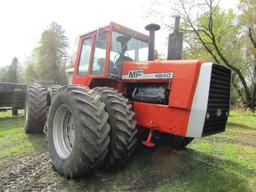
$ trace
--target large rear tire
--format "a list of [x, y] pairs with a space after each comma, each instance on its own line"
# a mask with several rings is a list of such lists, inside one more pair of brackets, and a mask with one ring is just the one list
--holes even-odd
[[58, 90], [62, 88], [62, 86], [60, 85], [50, 85], [52, 86], [48, 87], [47, 92], [47, 106], [50, 106], [55, 95], [58, 91]]
[[104, 109], [105, 105], [100, 99], [100, 95], [96, 92], [87, 88], [76, 86], [67, 86], [62, 88], [62, 90], [58, 91], [50, 107], [48, 119], [48, 138], [52, 161], [53, 165], [58, 172], [68, 178], [77, 177], [82, 175], [86, 175], [90, 173], [103, 162], [108, 152], [108, 147], [110, 140], [108, 135], [110, 128], [107, 122], [108, 116]]
[[105, 162], [105, 166], [109, 168], [113, 167], [117, 167], [121, 165], [126, 162], [126, 160], [130, 157], [136, 146], [137, 142], [137, 135], [136, 122], [134, 119], [134, 113], [132, 110], [132, 106], [128, 103], [128, 99], [122, 96], [122, 94], [111, 88], [107, 87], [98, 87], [94, 88], [101, 96], [101, 100], [105, 103], [105, 110], [109, 113], [109, 117], [108, 121], [110, 125], [110, 139], [109, 152]]
[[25, 106], [25, 132], [28, 133], [43, 133], [44, 126], [46, 121], [47, 107], [47, 90], [44, 86], [37, 84], [29, 86], [28, 86], [26, 95]]

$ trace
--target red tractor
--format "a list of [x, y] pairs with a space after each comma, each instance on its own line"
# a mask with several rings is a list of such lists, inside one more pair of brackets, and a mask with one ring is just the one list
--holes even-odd
[[33, 85], [28, 88], [26, 99], [26, 115], [25, 129], [26, 133], [42, 132], [46, 124], [52, 163], [57, 171], [69, 178], [90, 173], [103, 163], [107, 167], [114, 167], [122, 165], [135, 149], [138, 139], [138, 135], [144, 135], [143, 144], [148, 147], [152, 147], [159, 142], [165, 141], [175, 148], [183, 148], [194, 139], [224, 131], [229, 113], [231, 71], [223, 66], [199, 60], [177, 60], [181, 57], [182, 33], [176, 30], [170, 37], [168, 60], [155, 60], [154, 38], [155, 32], [161, 26], [154, 24], [149, 25], [145, 28], [150, 31], [149, 37], [143, 34], [118, 24], [112, 22], [107, 26], [99, 28], [80, 37], [73, 77], [72, 85], [61, 87], [51, 86], [48, 90], [42, 85]]

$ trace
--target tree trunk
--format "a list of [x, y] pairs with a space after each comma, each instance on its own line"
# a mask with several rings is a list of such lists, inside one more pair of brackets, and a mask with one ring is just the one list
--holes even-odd
[[[254, 61], [254, 82], [252, 82], [252, 90], [253, 88], [252, 92], [251, 107], [253, 112], [255, 112], [255, 107], [256, 109], [255, 105], [256, 107], [256, 59]], [[256, 58], [256, 54], [255, 57]]]

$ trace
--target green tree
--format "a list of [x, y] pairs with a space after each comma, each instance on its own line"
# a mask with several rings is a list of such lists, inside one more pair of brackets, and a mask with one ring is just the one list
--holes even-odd
[[10, 65], [6, 67], [2, 67], [0, 70], [0, 81], [5, 82], [17, 83], [19, 82], [19, 78], [18, 71], [19, 71], [18, 64], [19, 62], [17, 57], [14, 57], [11, 64]]
[[[186, 0], [178, 0], [176, 1], [165, 1], [165, 6], [170, 8], [168, 14], [164, 13], [162, 14], [157, 10], [156, 10], [163, 20], [165, 25], [168, 26], [164, 17], [165, 14], [170, 18], [171, 15], [180, 15], [183, 20], [183, 27], [185, 32], [189, 31], [185, 37], [185, 56], [187, 59], [190, 55], [193, 58], [208, 59], [211, 57], [217, 63], [225, 65], [233, 70], [234, 74], [232, 83], [237, 96], [238, 94], [244, 106], [253, 110], [255, 106], [253, 99], [252, 86], [251, 79], [255, 80], [255, 76], [250, 79], [248, 75], [251, 68], [244, 58], [245, 51], [244, 46], [244, 34], [241, 25], [238, 21], [237, 13], [232, 10], [225, 11], [219, 8], [219, 1], [213, 0], [196, 0], [192, 1]], [[155, 9], [159, 9], [156, 6]]]
[[16, 57], [14, 57], [10, 66], [9, 67], [6, 75], [7, 75], [8, 82], [17, 83], [18, 81], [18, 58]]
[[246, 35], [245, 40], [245, 46], [247, 50], [246, 55], [246, 60], [248, 64], [249, 78], [251, 81], [251, 88], [252, 94], [251, 105], [255, 106], [256, 100], [256, 10], [256, 0], [240, 0], [239, 9], [241, 10], [240, 19], [241, 24]]
[[3, 82], [7, 82], [8, 80], [7, 79], [7, 75], [6, 75], [8, 70], [8, 66], [3, 66], [5, 67], [1, 67], [0, 70], [0, 81]]
[[31, 57], [27, 59], [26, 64], [26, 68], [24, 74], [24, 78], [26, 82], [30, 82], [36, 81], [48, 83], [61, 84], [66, 84], [66, 77], [65, 73], [66, 65], [68, 61], [68, 54], [67, 50], [69, 46], [67, 37], [65, 35], [65, 31], [63, 30], [61, 25], [59, 25], [54, 21], [42, 34], [38, 46], [34, 49]]
[[37, 57], [34, 57], [33, 55], [31, 56], [27, 58], [26, 58], [25, 62], [25, 66], [26, 66], [23, 72], [23, 79], [24, 83], [28, 84], [33, 83], [37, 78], [38, 80], [37, 76], [37, 72], [36, 69], [38, 61], [37, 63], [36, 58]]

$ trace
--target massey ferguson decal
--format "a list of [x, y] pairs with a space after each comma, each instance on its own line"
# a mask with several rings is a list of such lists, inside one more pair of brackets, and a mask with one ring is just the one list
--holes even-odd
[[146, 73], [144, 74], [143, 70], [130, 70], [127, 75], [122, 75], [122, 79], [128, 80], [131, 79], [172, 79], [173, 77], [173, 72], [166, 72], [150, 73]]

